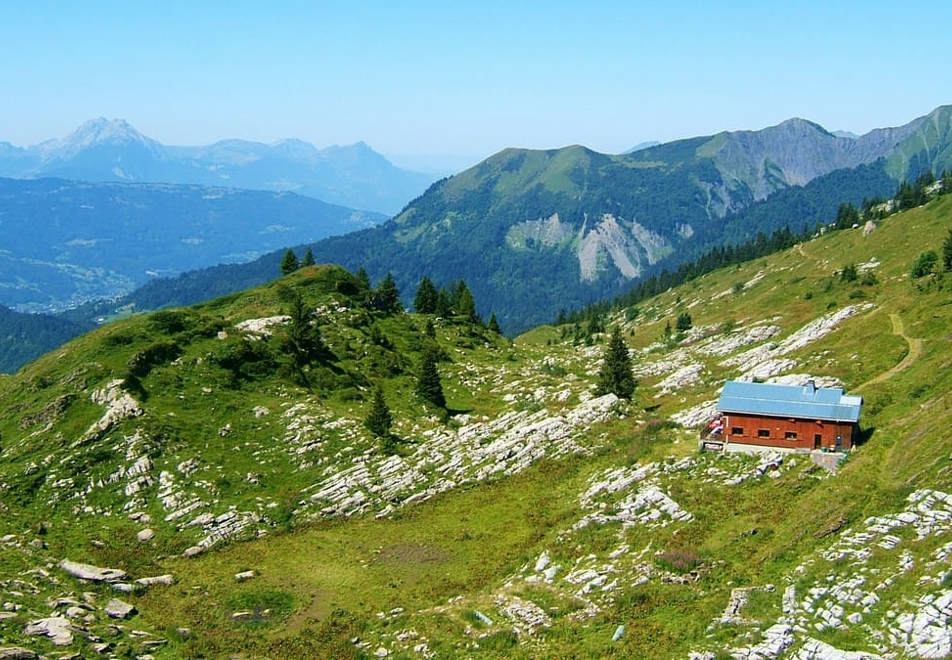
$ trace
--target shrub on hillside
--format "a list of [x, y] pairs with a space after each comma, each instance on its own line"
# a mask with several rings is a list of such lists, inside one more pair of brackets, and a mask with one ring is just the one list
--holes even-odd
[[913, 279], [919, 279], [928, 275], [932, 274], [938, 261], [938, 256], [936, 252], [930, 250], [920, 254], [914, 262], [911, 271], [911, 275]]
[[181, 355], [182, 349], [177, 343], [169, 341], [155, 343], [134, 354], [127, 363], [129, 373], [140, 378], [147, 376], [154, 367], [172, 361]]
[[656, 557], [656, 561], [661, 567], [674, 572], [681, 573], [687, 573], [698, 568], [703, 563], [701, 557], [695, 552], [689, 549], [676, 549], [663, 552]]

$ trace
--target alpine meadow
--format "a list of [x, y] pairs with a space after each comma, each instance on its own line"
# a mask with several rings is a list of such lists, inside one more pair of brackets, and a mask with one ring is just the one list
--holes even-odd
[[873, 660], [952, 657], [952, 123], [945, 35], [952, 11], [943, 4], [843, 3], [837, 6], [645, 6], [555, 1], [543, 4], [255, 5], [138, 6], [38, 4], [0, 9], [4, 90], [0, 141], [0, 659], [177, 658], [680, 658], [690, 660]]

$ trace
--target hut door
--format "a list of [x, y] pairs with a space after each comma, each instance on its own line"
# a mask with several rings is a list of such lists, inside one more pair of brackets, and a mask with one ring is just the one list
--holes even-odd
[[821, 447], [822, 439], [822, 435], [820, 434], [815, 434], [814, 437], [814, 449], [820, 449]]

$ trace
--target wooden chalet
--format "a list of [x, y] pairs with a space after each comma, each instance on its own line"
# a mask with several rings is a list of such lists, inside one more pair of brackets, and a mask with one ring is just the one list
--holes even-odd
[[809, 451], [814, 450], [844, 452], [851, 449], [857, 436], [859, 419], [863, 401], [861, 397], [845, 395], [842, 388], [818, 388], [812, 381], [803, 386], [729, 381], [724, 386], [717, 406], [718, 417], [702, 435], [702, 446], [709, 449], [750, 450], [764, 449]]

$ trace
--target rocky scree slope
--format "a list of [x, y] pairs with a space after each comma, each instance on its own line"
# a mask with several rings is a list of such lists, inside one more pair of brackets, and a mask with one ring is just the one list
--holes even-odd
[[[453, 413], [445, 424], [410, 394], [421, 319], [409, 315], [375, 316], [362, 310], [352, 277], [337, 269], [309, 269], [280, 283], [306, 294], [335, 359], [313, 369], [311, 392], [292, 384], [274, 363], [285, 324], [279, 284], [189, 310], [132, 319], [82, 337], [3, 383], [3, 541], [10, 557], [1, 599], [10, 603], [0, 631], [6, 645], [148, 653], [158, 656], [245, 654], [283, 656], [536, 657], [542, 655], [701, 657], [941, 657], [950, 653], [948, 545], [952, 543], [947, 278], [909, 281], [909, 264], [949, 229], [952, 204], [947, 197], [889, 218], [871, 232], [840, 231], [767, 258], [710, 274], [606, 319], [626, 332], [640, 383], [633, 403], [591, 395], [603, 337], [574, 343], [572, 328], [538, 328], [510, 345], [470, 325], [438, 321], [437, 340], [450, 359], [440, 365]], [[907, 342], [892, 333], [890, 314], [902, 315], [906, 335], [924, 340], [920, 357], [890, 378], [864, 388], [866, 440], [833, 475], [803, 456], [725, 457], [696, 453], [696, 431], [725, 377], [860, 385], [902, 363]], [[364, 387], [381, 379], [394, 410], [401, 451], [390, 456], [362, 429]], [[137, 382], [125, 379], [132, 356], [170, 341], [182, 352], [165, 352]], [[694, 318], [691, 330], [664, 342], [662, 326], [684, 310]], [[849, 282], [838, 277], [846, 255], [871, 278]], [[234, 349], [246, 356], [236, 374], [225, 368]]]

